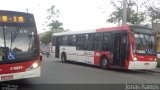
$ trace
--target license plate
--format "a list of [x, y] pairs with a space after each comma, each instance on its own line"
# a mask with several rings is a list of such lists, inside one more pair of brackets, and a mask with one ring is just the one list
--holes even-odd
[[13, 79], [13, 75], [9, 75], [7, 76], [1, 76], [1, 79], [2, 81], [11, 80]]
[[148, 66], [149, 64], [150, 63], [145, 63], [143, 64]]

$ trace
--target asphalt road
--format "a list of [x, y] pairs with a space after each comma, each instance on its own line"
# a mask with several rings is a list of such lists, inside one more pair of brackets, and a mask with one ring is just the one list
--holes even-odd
[[30, 84], [139, 84], [143, 83], [148, 84], [160, 84], [160, 73], [157, 73], [145, 71], [135, 71], [117, 70], [102, 70], [101, 68], [93, 66], [82, 64], [70, 62], [71, 63], [62, 63], [60, 60], [56, 59], [51, 58], [53, 57], [46, 58], [46, 56], [43, 56], [41, 75], [42, 76], [37, 78], [33, 78], [22, 80], [14, 80], [16, 81], [4, 82], [7, 83], [11, 83]]
[[145, 71], [135, 71], [117, 70], [102, 70], [101, 68], [93, 66], [77, 63], [69, 62], [71, 63], [62, 63], [60, 60], [56, 59], [51, 58], [53, 57], [46, 58], [46, 56], [43, 56], [42, 66], [41, 71], [41, 77], [37, 78], [33, 78], [25, 80], [23, 81], [26, 81], [22, 83], [35, 84], [117, 84], [136, 83], [150, 83], [148, 84], [159, 83], [160, 85], [160, 73], [156, 73]]

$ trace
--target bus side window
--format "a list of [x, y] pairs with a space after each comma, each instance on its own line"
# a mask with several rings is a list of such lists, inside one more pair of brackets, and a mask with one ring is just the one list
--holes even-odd
[[68, 36], [62, 36], [61, 46], [62, 45], [68, 45]]
[[93, 44], [92, 46], [93, 38], [93, 34], [85, 34], [84, 38], [85, 36], [84, 46], [84, 50], [93, 50]]
[[56, 37], [54, 35], [52, 38], [52, 46], [56, 46], [55, 45], [56, 41], [55, 43]]
[[87, 34], [85, 34], [84, 38], [85, 36], [85, 38], [84, 42], [85, 40], [84, 45], [84, 50], [88, 50], [89, 46], [88, 48], [89, 35]]
[[102, 43], [103, 37], [103, 33], [98, 33], [94, 34], [94, 50], [101, 50], [102, 48]]
[[88, 34], [88, 41], [86, 41], [88, 46], [87, 50], [94, 50], [94, 49], [93, 36], [93, 34]]
[[102, 45], [102, 50], [107, 51], [109, 51], [110, 47], [111, 39], [111, 33], [106, 32], [105, 34], [104, 32], [104, 35]]
[[73, 35], [69, 35], [71, 36], [68, 36], [68, 44], [69, 46], [73, 46]]
[[78, 35], [77, 40], [77, 47], [75, 47], [79, 50], [84, 50], [84, 45], [85, 35], [81, 34], [82, 35]]
[[73, 35], [73, 40], [72, 38], [73, 42], [73, 46], [76, 46], [77, 39], [76, 35]]

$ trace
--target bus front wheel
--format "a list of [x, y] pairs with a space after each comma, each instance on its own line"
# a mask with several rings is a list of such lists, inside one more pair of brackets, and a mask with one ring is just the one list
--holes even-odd
[[108, 61], [107, 57], [102, 57], [101, 61], [101, 65], [102, 69], [109, 69], [109, 59]]
[[64, 53], [62, 53], [61, 58], [62, 62], [65, 63], [66, 61], [66, 54]]

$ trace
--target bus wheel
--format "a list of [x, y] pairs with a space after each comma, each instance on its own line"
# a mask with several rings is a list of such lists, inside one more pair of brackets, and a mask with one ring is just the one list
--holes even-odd
[[109, 60], [105, 57], [104, 56], [101, 60], [101, 67], [104, 69], [109, 69]]
[[61, 58], [62, 62], [65, 63], [66, 61], [66, 54], [64, 53], [62, 53]]

